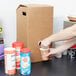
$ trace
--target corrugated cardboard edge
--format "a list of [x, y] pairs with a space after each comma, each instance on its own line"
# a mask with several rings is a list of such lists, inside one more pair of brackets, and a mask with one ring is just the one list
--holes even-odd
[[42, 4], [20, 4], [17, 9], [19, 9], [21, 7], [52, 7], [54, 6]]
[[20, 4], [17, 9], [19, 9], [21, 7], [28, 7], [25, 5]]

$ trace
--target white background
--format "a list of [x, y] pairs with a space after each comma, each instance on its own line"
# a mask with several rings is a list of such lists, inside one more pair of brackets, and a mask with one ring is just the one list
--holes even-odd
[[3, 27], [3, 34], [6, 47], [7, 46], [11, 46], [12, 42], [15, 41], [16, 41], [16, 8], [17, 8], [19, 4], [46, 4], [54, 6], [54, 23], [53, 21], [54, 27], [54, 33], [58, 32], [59, 31], [63, 28], [63, 24], [64, 20], [67, 20], [67, 16], [70, 15], [75, 15], [76, 17], [76, 0], [0, 0], [0, 23], [2, 23]]

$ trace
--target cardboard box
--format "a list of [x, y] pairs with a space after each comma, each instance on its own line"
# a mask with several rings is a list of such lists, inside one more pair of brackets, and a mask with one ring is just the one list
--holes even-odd
[[42, 61], [41, 56], [40, 49], [39, 51], [38, 41], [39, 41], [47, 37], [52, 34], [53, 28], [53, 8], [52, 6], [42, 5], [20, 5], [17, 9], [17, 13], [16, 11], [17, 15], [17, 41], [25, 42], [24, 43], [24, 47], [26, 48], [30, 48], [31, 50], [32, 55], [31, 56], [31, 61], [34, 62], [38, 62]]

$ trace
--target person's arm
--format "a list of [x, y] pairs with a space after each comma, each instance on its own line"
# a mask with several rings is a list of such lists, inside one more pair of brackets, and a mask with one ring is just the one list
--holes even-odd
[[41, 41], [42, 45], [41, 43], [42, 46], [46, 46], [50, 45], [51, 42], [53, 42], [65, 40], [75, 37], [76, 35], [74, 32], [76, 32], [76, 24], [74, 24], [74, 25], [70, 27], [60, 31], [60, 32], [57, 33], [50, 36], [46, 38]]
[[74, 26], [73, 29], [73, 33], [72, 33], [75, 37], [76, 35], [76, 26]]
[[71, 47], [76, 44], [76, 38], [72, 38], [74, 39], [71, 39], [64, 43], [60, 46], [56, 48], [50, 48], [50, 51], [47, 56], [51, 55], [55, 55], [59, 54], [63, 52]]

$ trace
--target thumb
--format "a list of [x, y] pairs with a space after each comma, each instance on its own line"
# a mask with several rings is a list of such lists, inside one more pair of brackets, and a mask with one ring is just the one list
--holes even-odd
[[53, 56], [57, 53], [56, 52], [54, 48], [50, 48], [50, 52], [45, 56], [49, 56], [49, 55]]
[[49, 53], [45, 56], [47, 56], [51, 55], [51, 53]]

